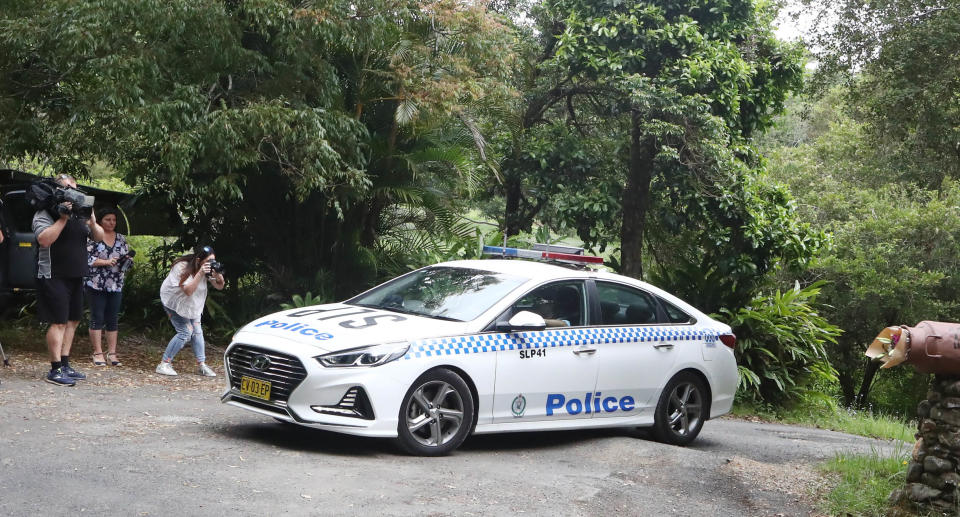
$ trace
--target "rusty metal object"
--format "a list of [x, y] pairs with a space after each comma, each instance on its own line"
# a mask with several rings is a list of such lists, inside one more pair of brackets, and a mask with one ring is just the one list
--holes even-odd
[[907, 362], [914, 365], [917, 370], [923, 373], [950, 374], [960, 374], [960, 324], [928, 321], [922, 321], [915, 327], [908, 327], [910, 334]]
[[866, 353], [868, 357], [878, 359], [884, 363], [880, 368], [889, 368], [901, 363], [912, 364], [920, 373], [951, 374], [960, 374], [960, 323], [922, 321], [913, 327], [903, 326], [885, 328], [870, 345]]

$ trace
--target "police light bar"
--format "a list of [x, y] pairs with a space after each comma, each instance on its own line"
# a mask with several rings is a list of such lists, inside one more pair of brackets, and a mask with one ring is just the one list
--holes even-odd
[[549, 260], [554, 260], [567, 262], [591, 264], [603, 264], [603, 257], [579, 255], [564, 253], [513, 248], [493, 246], [483, 246], [483, 254], [522, 258]]

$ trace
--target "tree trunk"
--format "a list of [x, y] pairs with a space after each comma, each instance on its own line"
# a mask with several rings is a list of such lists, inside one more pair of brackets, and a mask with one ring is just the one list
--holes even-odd
[[843, 371], [838, 370], [838, 379], [840, 386], [843, 399], [843, 403], [845, 407], [852, 407], [854, 404], [856, 396], [854, 379], [848, 374]]
[[520, 210], [521, 197], [522, 193], [521, 188], [521, 182], [519, 179], [505, 178], [505, 209], [504, 216], [505, 234], [507, 237], [519, 234], [523, 226]]
[[371, 249], [375, 247], [378, 236], [378, 229], [382, 212], [387, 206], [386, 200], [376, 196], [366, 201], [366, 204], [359, 219], [362, 225], [358, 244]]
[[653, 161], [655, 154], [655, 143], [651, 137], [644, 137], [640, 127], [642, 120], [639, 110], [633, 110], [632, 115], [630, 151], [627, 179], [622, 199], [621, 252], [621, 274], [639, 279], [643, 277], [642, 251], [645, 225], [647, 213], [650, 207], [650, 186], [653, 174]]
[[876, 373], [881, 365], [880, 361], [869, 360], [867, 363], [860, 389], [856, 396], [855, 402], [855, 406], [857, 409], [861, 409], [865, 407], [871, 386]]

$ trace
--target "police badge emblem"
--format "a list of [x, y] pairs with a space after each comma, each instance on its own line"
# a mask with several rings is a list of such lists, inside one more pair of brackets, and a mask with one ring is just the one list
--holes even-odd
[[522, 417], [525, 410], [526, 404], [525, 397], [521, 394], [519, 394], [513, 400], [511, 408], [512, 412], [515, 417]]

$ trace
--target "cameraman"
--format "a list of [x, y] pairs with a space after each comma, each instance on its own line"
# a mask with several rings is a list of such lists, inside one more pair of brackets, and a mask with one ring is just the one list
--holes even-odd
[[[85, 220], [71, 216], [72, 203], [66, 202], [53, 207], [39, 210], [34, 215], [32, 226], [40, 247], [38, 257], [38, 312], [41, 320], [51, 324], [45, 337], [51, 361], [51, 369], [45, 380], [50, 383], [63, 386], [74, 386], [77, 379], [85, 379], [85, 375], [74, 370], [69, 364], [69, 355], [75, 331], [83, 312], [83, 281], [89, 270], [87, 262], [87, 239], [102, 241], [104, 232], [93, 216]], [[58, 186], [76, 189], [77, 184], [73, 176], [62, 174], [55, 179]]]

